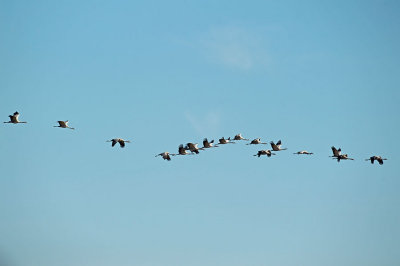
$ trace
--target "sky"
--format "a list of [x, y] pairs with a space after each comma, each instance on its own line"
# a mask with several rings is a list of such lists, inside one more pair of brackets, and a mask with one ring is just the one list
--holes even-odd
[[[400, 67], [400, 5], [398, 1], [210, 1], [173, 0], [169, 1], [46, 1], [0, 0], [0, 114], [4, 122], [16, 110], [27, 124], [0, 124], [0, 167], [0, 265], [11, 266], [198, 266], [202, 265], [235, 266], [400, 265], [400, 229], [399, 159]], [[260, 137], [265, 142], [281, 140], [285, 150], [270, 158], [252, 156], [268, 145], [250, 146], [242, 142], [205, 151], [193, 156], [174, 156], [170, 162], [154, 156], [165, 151], [176, 152], [179, 144], [233, 136], [238, 133], [249, 139]], [[331, 145], [340, 148], [355, 160], [337, 162], [331, 159]], [[130, 140], [124, 149], [113, 147], [105, 141], [118, 137]], [[382, 166], [364, 161], [372, 155], [380, 155], [388, 159]], [[58, 120], [69, 120], [74, 130], [54, 128]], [[305, 149], [315, 153], [310, 156], [299, 156], [292, 153]]]

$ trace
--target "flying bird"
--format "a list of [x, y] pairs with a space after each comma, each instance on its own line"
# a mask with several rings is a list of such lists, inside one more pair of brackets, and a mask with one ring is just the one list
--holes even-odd
[[10, 121], [9, 121], [3, 123], [11, 123], [15, 124], [22, 123], [28, 123], [24, 121], [19, 121], [18, 117], [19, 117], [20, 114], [16, 111], [13, 115], [9, 115]]
[[229, 144], [234, 143], [236, 142], [232, 142], [230, 138], [230, 137], [227, 139], [226, 139], [223, 137], [219, 139], [219, 143], [217, 144]]
[[199, 150], [202, 150], [202, 148], [198, 148], [198, 144], [196, 143], [187, 143], [185, 147], [186, 150], [190, 150], [193, 153], [199, 154]]
[[271, 157], [271, 155], [276, 155], [276, 154], [271, 152], [271, 150], [262, 150], [258, 151], [258, 153], [252, 156], [256, 156], [260, 157], [262, 155], [268, 155], [266, 156]]
[[348, 155], [349, 154], [342, 154], [344, 155], [340, 155], [332, 159], [337, 159], [338, 162], [340, 162], [340, 160], [354, 160], [353, 158], [349, 158]]
[[380, 157], [382, 156], [372, 156], [368, 159], [366, 159], [364, 160], [369, 161], [370, 160], [372, 165], [373, 163], [374, 165], [374, 162], [375, 160], [379, 162], [380, 165], [383, 165], [383, 160], [388, 160], [385, 158]]
[[300, 151], [293, 154], [298, 154], [298, 155], [302, 154], [311, 155], [314, 153], [310, 152], [303, 150], [304, 151]]
[[241, 133], [240, 133], [236, 135], [235, 135], [233, 139], [234, 140], [244, 140], [248, 141], [249, 139], [242, 138], [244, 137], [241, 135]]
[[122, 138], [115, 138], [111, 140], [106, 141], [108, 142], [112, 142], [112, 147], [113, 147], [118, 143], [119, 143], [121, 148], [124, 148], [125, 147], [125, 143], [130, 143], [130, 141], [121, 139]]
[[214, 140], [208, 141], [207, 137], [206, 139], [205, 137], [203, 140], [203, 145], [202, 149], [217, 147], [219, 146], [215, 145], [214, 147], [213, 143], [214, 145]]
[[281, 140], [280, 140], [275, 144], [272, 140], [270, 143], [273, 151], [278, 151], [285, 150], [288, 148], [281, 148]]
[[339, 157], [341, 154], [341, 148], [337, 149], [333, 146], [331, 147], [333, 154], [334, 155], [329, 157]]
[[189, 153], [188, 154], [184, 146], [182, 145], [184, 144], [180, 144], [178, 150], [178, 155], [188, 155]]
[[170, 155], [171, 156], [175, 156], [177, 154], [171, 154], [168, 152], [164, 152], [162, 153], [161, 153], [155, 156], [155, 157], [160, 156], [165, 160], [166, 160], [170, 161], [171, 159]]
[[55, 126], [53, 127], [68, 128], [73, 130], [76, 128], [72, 128], [68, 126], [69, 121], [67, 120], [65, 121], [57, 121], [59, 124], [59, 126]]
[[259, 138], [257, 138], [251, 141], [251, 142], [246, 144], [246, 145], [250, 145], [255, 144], [253, 145], [262, 144], [267, 144], [269, 143], [261, 142], [261, 139]]

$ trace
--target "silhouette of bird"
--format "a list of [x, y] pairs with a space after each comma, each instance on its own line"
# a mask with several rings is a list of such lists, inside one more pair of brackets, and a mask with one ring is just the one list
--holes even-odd
[[164, 152], [162, 153], [161, 153], [155, 156], [155, 157], [160, 156], [165, 160], [166, 160], [170, 161], [171, 159], [170, 155], [171, 156], [175, 156], [177, 154], [171, 154], [168, 152]]
[[16, 111], [13, 115], [9, 115], [10, 121], [9, 121], [3, 123], [11, 123], [15, 124], [22, 123], [28, 123], [24, 121], [19, 121], [18, 117], [19, 117], [20, 114]]
[[269, 150], [262, 150], [258, 151], [258, 153], [252, 156], [256, 156], [260, 157], [262, 155], [268, 155], [266, 156], [271, 157], [271, 155], [275, 155], [277, 154], [273, 153]]
[[342, 154], [344, 155], [340, 155], [332, 159], [337, 159], [338, 162], [340, 162], [340, 160], [354, 160], [353, 158], [349, 158], [348, 155], [348, 154]]
[[203, 145], [202, 149], [217, 147], [219, 146], [217, 145], [213, 145], [214, 141], [215, 140], [208, 141], [207, 137], [206, 139], [205, 137], [203, 140]]
[[383, 160], [388, 160], [385, 158], [380, 157], [382, 156], [372, 156], [368, 159], [366, 159], [364, 160], [369, 161], [370, 160], [372, 165], [373, 163], [374, 165], [374, 162], [375, 160], [379, 162], [380, 165], [383, 165]]
[[180, 144], [178, 150], [178, 155], [188, 155], [189, 153], [188, 154], [186, 150], [183, 145], [184, 144]]
[[337, 149], [333, 146], [331, 147], [333, 154], [334, 155], [329, 157], [339, 157], [341, 154], [341, 148]]
[[69, 121], [67, 120], [65, 121], [57, 121], [59, 124], [59, 126], [55, 126], [53, 127], [68, 128], [73, 130], [76, 128], [72, 128], [68, 126]]
[[219, 143], [217, 144], [229, 144], [234, 143], [236, 142], [232, 142], [230, 138], [230, 137], [227, 139], [226, 139], [223, 137], [219, 139]]
[[250, 139], [246, 139], [242, 137], [241, 133], [240, 133], [236, 135], [235, 135], [233, 139], [234, 140], [244, 140], [248, 141]]
[[121, 139], [122, 138], [115, 138], [107, 141], [108, 142], [112, 142], [112, 147], [113, 147], [117, 144], [115, 143], [119, 143], [121, 148], [124, 148], [125, 147], [125, 143], [130, 143], [130, 141]]
[[308, 152], [304, 150], [302, 151], [300, 151], [293, 154], [299, 154], [297, 155], [303, 154], [310, 155], [314, 154], [312, 152]]
[[275, 144], [272, 140], [270, 143], [273, 151], [278, 151], [285, 150], [288, 148], [281, 148], [281, 140], [280, 140]]
[[196, 143], [187, 143], [185, 147], [186, 150], [190, 150], [193, 153], [199, 154], [199, 150], [201, 150], [201, 148], [198, 148], [198, 144]]
[[246, 145], [250, 145], [255, 144], [253, 145], [262, 144], [267, 144], [269, 143], [261, 142], [261, 139], [259, 138], [257, 138], [251, 141], [251, 142], [246, 144]]

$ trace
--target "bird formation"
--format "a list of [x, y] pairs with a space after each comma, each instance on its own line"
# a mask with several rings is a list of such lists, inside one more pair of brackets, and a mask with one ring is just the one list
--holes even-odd
[[[240, 133], [231, 138], [227, 138], [223, 137], [218, 140], [218, 144], [214, 144], [214, 140], [209, 141], [206, 137], [203, 140], [203, 147], [199, 148], [197, 143], [187, 143], [186, 145], [180, 144], [178, 147], [178, 153], [174, 154], [167, 152], [163, 152], [156, 155], [156, 157], [161, 156], [164, 160], [171, 161], [171, 156], [188, 155], [193, 155], [198, 154], [206, 149], [220, 147], [220, 145], [231, 144], [235, 144], [235, 141], [251, 141], [245, 145], [267, 145], [267, 142], [262, 142], [260, 137], [252, 140], [244, 138]], [[282, 143], [279, 139], [277, 142], [271, 141], [269, 143], [272, 150], [267, 149], [259, 150], [254, 156], [260, 157], [263, 155], [270, 157], [277, 154], [272, 152], [283, 151], [288, 149], [286, 148], [281, 148]], [[329, 157], [339, 162], [342, 160], [355, 160], [349, 157], [348, 154], [341, 154], [341, 148], [337, 149], [333, 146], [331, 147], [333, 155]], [[9, 115], [9, 121], [5, 121], [4, 123], [13, 123], [11, 124], [28, 123], [25, 121], [19, 121], [19, 112], [15, 111], [12, 115]], [[114, 147], [118, 143], [122, 149], [124, 148], [126, 143], [130, 143], [130, 141], [119, 138], [114, 138], [105, 142], [111, 142], [111, 146]], [[372, 165], [376, 160], [381, 166], [386, 158], [374, 155], [364, 161], [370, 161]], [[73, 129], [76, 129], [68, 126], [69, 120], [63, 121], [56, 121], [59, 125], [54, 127]], [[304, 150], [293, 153], [297, 155], [312, 155], [314, 153]]]

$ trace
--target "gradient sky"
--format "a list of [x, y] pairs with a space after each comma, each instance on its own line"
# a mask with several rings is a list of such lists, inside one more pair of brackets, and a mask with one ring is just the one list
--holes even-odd
[[[244, 265], [307, 266], [400, 265], [400, 168], [399, 164], [400, 108], [400, 5], [397, 1], [44, 1], [0, 1], [0, 113], [3, 121], [16, 110], [28, 124], [1, 124], [0, 165], [0, 265], [13, 266], [240, 266]], [[174, 157], [170, 163], [154, 156], [162, 151], [176, 152], [179, 144], [232, 136], [240, 132], [247, 138], [259, 137], [265, 141], [281, 139], [287, 150], [271, 158], [251, 156], [261, 148], [240, 143], [202, 152], [197, 156]], [[330, 158], [332, 144], [357, 160], [337, 163]], [[124, 149], [112, 148], [105, 140], [120, 137], [133, 141]], [[374, 154], [389, 158], [383, 166], [363, 161]], [[75, 131], [53, 127], [57, 120], [68, 120]], [[298, 156], [291, 153], [304, 149], [314, 152], [314, 156]]]

